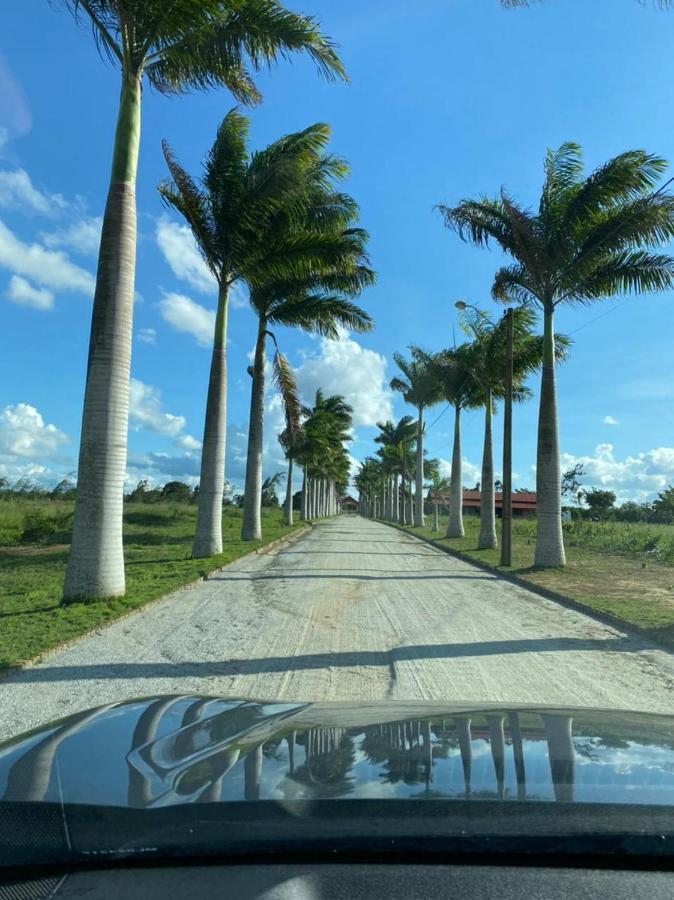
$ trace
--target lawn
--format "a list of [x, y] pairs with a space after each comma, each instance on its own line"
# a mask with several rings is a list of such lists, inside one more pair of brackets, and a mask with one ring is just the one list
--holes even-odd
[[263, 541], [245, 543], [240, 540], [241, 510], [227, 507], [223, 512], [224, 553], [201, 561], [189, 559], [196, 518], [195, 505], [177, 503], [129, 504], [125, 507], [124, 530], [127, 582], [127, 595], [122, 598], [100, 600], [61, 607], [59, 603], [68, 551], [68, 536], [73, 504], [67, 501], [25, 501], [0, 501], [0, 670], [33, 658], [47, 650], [112, 621], [125, 613], [161, 596], [295, 529], [283, 525], [281, 509], [263, 510]]
[[[514, 520], [513, 525], [512, 568], [503, 570], [531, 584], [557, 593], [584, 605], [589, 609], [617, 617], [620, 621], [643, 630], [659, 641], [674, 648], [674, 559], [671, 553], [674, 542], [674, 527], [642, 524], [583, 522], [565, 524], [565, 541], [568, 565], [562, 569], [536, 569], [533, 565], [536, 523], [532, 520]], [[474, 516], [465, 516], [465, 538], [449, 539], [444, 537], [447, 520], [441, 516], [439, 533], [432, 532], [430, 525], [423, 529], [408, 527], [409, 531], [500, 571], [500, 550], [476, 550], [480, 519]], [[497, 521], [497, 534], [501, 530]]]

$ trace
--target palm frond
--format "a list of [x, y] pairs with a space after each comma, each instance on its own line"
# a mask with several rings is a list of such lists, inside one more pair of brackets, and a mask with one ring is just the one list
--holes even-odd
[[246, 62], [254, 72], [299, 52], [307, 53], [317, 65], [320, 73], [330, 80], [337, 78], [347, 79], [333, 43], [321, 33], [315, 19], [288, 11], [276, 0], [240, 0], [236, 3], [226, 3], [221, 0], [181, 0], [163, 20], [163, 26], [154, 37], [150, 46], [146, 72], [152, 85], [163, 93], [179, 93], [193, 88], [207, 89], [222, 85], [229, 88], [242, 103], [256, 103], [259, 99], [259, 94], [246, 67]]
[[295, 434], [299, 429], [302, 418], [302, 408], [299, 398], [296, 380], [293, 372], [286, 358], [277, 349], [274, 355], [273, 366], [275, 383], [280, 393], [286, 424], [286, 428], [291, 435]]
[[172, 180], [159, 183], [158, 189], [163, 201], [180, 212], [190, 225], [200, 251], [206, 263], [217, 278], [220, 274], [215, 243], [215, 228], [210, 213], [208, 199], [178, 162], [167, 141], [162, 140], [162, 149]]
[[355, 304], [344, 298], [315, 293], [292, 297], [275, 307], [269, 316], [269, 321], [289, 327], [297, 327], [302, 330], [335, 339], [339, 337], [339, 325], [351, 331], [363, 333], [372, 330], [373, 320], [367, 313]]

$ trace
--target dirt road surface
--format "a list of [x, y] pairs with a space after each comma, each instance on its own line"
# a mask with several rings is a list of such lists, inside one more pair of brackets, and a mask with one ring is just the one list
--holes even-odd
[[674, 713], [674, 656], [644, 640], [630, 636], [455, 559], [393, 528], [354, 516], [342, 516], [315, 526], [310, 533], [280, 551], [241, 560], [204, 582], [134, 614], [19, 673], [0, 680], [0, 738], [6, 738], [44, 722], [93, 706], [137, 696], [190, 692], [272, 699], [315, 700], [415, 700], [516, 702], [632, 709]]

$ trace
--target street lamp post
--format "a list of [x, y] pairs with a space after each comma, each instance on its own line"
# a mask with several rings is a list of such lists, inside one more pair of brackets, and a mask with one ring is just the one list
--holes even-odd
[[[503, 447], [502, 502], [501, 552], [500, 566], [511, 566], [512, 528], [512, 408], [513, 386], [513, 308], [508, 308], [504, 314], [506, 337], [506, 356], [504, 378], [504, 422]], [[480, 313], [479, 308], [460, 300], [455, 302], [455, 308], [460, 311], [470, 308]]]

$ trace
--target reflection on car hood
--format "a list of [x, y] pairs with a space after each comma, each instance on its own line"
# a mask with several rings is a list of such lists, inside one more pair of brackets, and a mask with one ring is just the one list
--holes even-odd
[[606, 711], [429, 703], [335, 704], [282, 703], [182, 695], [138, 699], [79, 713], [0, 745], [0, 796], [4, 800], [151, 808], [198, 802], [272, 800], [290, 808], [295, 801], [339, 799], [548, 801], [674, 805], [674, 717]]

